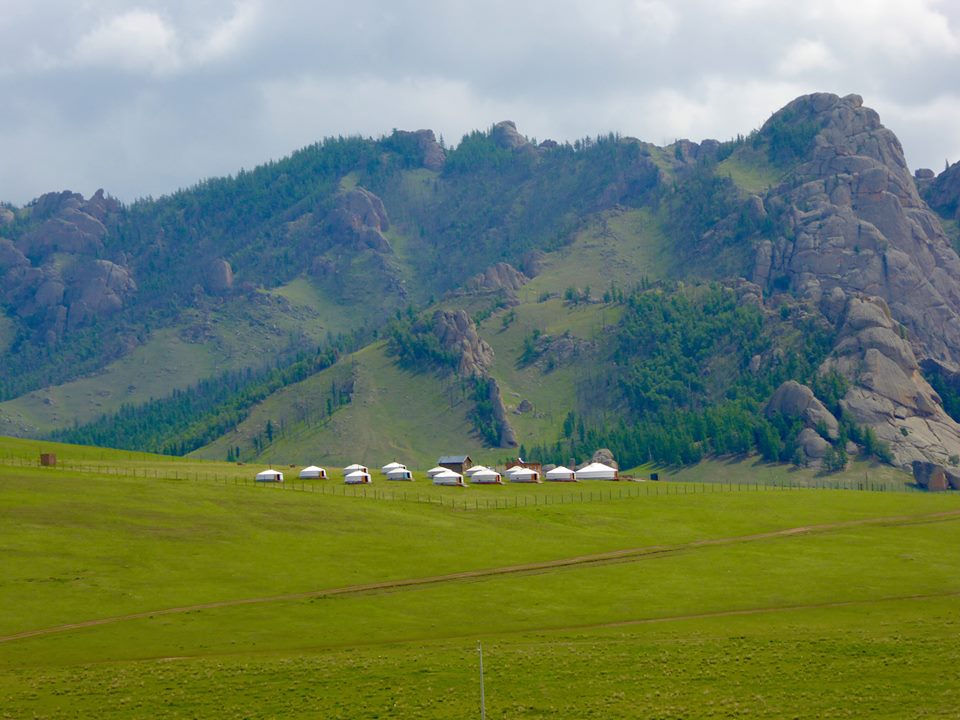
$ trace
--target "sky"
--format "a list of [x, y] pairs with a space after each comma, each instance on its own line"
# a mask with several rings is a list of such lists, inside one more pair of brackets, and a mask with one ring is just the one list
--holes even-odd
[[664, 146], [679, 138], [725, 140], [751, 131], [793, 98], [811, 92], [858, 93], [901, 140], [910, 168], [929, 167], [938, 172], [960, 157], [960, 3], [955, 0], [518, 0], [344, 0], [32, 0], [0, 0], [0, 200], [21, 206], [45, 192], [69, 189], [88, 196], [99, 188], [124, 201], [166, 194], [205, 178], [229, 174], [281, 157], [327, 136], [358, 135], [378, 137], [397, 129], [431, 128], [452, 146], [466, 133], [509, 118], [529, 138], [565, 141], [612, 131]]

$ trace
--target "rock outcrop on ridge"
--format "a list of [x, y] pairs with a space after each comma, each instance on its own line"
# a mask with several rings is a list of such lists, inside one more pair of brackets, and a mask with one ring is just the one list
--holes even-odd
[[960, 362], [960, 260], [949, 242], [936, 215], [921, 201], [897, 137], [882, 125], [876, 112], [863, 106], [861, 97], [815, 94], [798, 98], [772, 117], [760, 132], [769, 134], [782, 125], [809, 129], [813, 134], [807, 160], [799, 165], [764, 200], [765, 210], [776, 218], [779, 234], [758, 244], [752, 278], [770, 291], [789, 290], [817, 303], [837, 287], [848, 294], [859, 293], [883, 298], [896, 321], [904, 325], [917, 355]]
[[836, 370], [851, 382], [851, 387], [840, 403], [847, 416], [857, 424], [873, 428], [879, 438], [890, 446], [896, 464], [906, 467], [918, 459], [947, 464], [952, 456], [960, 456], [960, 427], [943, 409], [941, 399], [921, 374], [919, 364], [909, 343], [901, 336], [899, 324], [893, 319], [885, 303], [880, 298], [850, 297], [847, 304], [834, 353], [825, 361], [822, 371]]
[[[818, 308], [839, 331], [835, 349], [821, 371], [836, 370], [852, 384], [841, 404], [850, 420], [873, 429], [890, 446], [896, 463], [907, 468], [915, 459], [943, 464], [960, 452], [960, 427], [943, 409], [941, 399], [923, 377], [918, 361], [930, 358], [953, 367], [960, 363], [960, 261], [935, 214], [921, 198], [896, 136], [882, 125], [878, 115], [854, 95], [813, 94], [799, 98], [771, 117], [758, 134], [772, 142], [778, 133], [793, 137], [809, 136], [800, 161], [766, 196], [751, 198], [753, 214], [769, 214], [777, 231], [756, 244], [752, 278], [770, 294], [790, 292]], [[945, 177], [938, 187], [940, 202], [949, 206], [951, 182]], [[925, 193], [933, 198], [933, 186], [928, 178]]]
[[15, 244], [0, 236], [0, 274], [4, 302], [15, 309], [17, 315], [38, 333], [47, 345], [55, 345], [68, 330], [108, 318], [118, 313], [137, 289], [132, 270], [123, 257], [108, 259], [101, 257], [108, 232], [106, 225], [119, 210], [119, 203], [99, 190], [87, 201], [82, 195], [68, 191], [43, 195], [27, 208], [24, 221], [31, 224]]

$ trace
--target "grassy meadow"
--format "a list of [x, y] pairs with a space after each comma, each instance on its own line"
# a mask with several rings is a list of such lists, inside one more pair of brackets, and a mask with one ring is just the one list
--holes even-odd
[[[453, 718], [479, 716], [476, 642], [483, 642], [488, 718], [661, 717], [954, 717], [960, 690], [956, 633], [960, 594], [960, 495], [911, 492], [873, 492], [741, 484], [761, 469], [744, 462], [703, 464], [662, 482], [451, 488], [377, 480], [360, 495], [349, 494], [337, 479], [264, 488], [248, 482], [254, 467], [0, 439], [0, 718], [214, 717]], [[30, 465], [39, 450], [55, 450], [67, 468], [43, 469]], [[844, 477], [850, 483], [881, 470], [859, 465]]]

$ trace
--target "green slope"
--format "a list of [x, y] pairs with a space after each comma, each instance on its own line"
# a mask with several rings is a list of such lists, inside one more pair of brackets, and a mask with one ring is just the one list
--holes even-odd
[[[415, 467], [431, 467], [440, 454], [467, 452], [473, 456], [507, 456], [508, 450], [484, 450], [466, 417], [473, 406], [458, 380], [431, 372], [413, 373], [398, 368], [379, 344], [298, 385], [286, 389], [259, 405], [237, 431], [195, 453], [201, 457], [223, 459], [229, 448], [239, 446], [244, 456], [251, 450], [254, 436], [263, 435], [267, 422], [283, 431], [259, 458], [265, 461], [350, 463], [362, 454], [376, 463], [398, 457]], [[586, 352], [570, 364], [547, 369], [537, 364], [519, 365], [525, 341], [534, 330], [556, 336], [566, 334], [595, 346], [602, 345], [605, 327], [618, 321], [620, 309], [600, 301], [603, 293], [613, 287], [627, 290], [642, 281], [663, 278], [670, 251], [651, 213], [642, 210], [606, 212], [581, 232], [569, 246], [545, 256], [541, 273], [519, 291], [520, 305], [491, 314], [479, 327], [481, 335], [496, 351], [491, 373], [501, 386], [504, 402], [511, 411], [525, 398], [535, 406], [533, 412], [509, 415], [520, 442], [527, 445], [555, 441], [566, 413], [577, 405], [577, 383], [596, 374], [593, 352]], [[321, 422], [332, 377], [342, 378], [346, 365], [355, 377], [353, 403]], [[439, 307], [462, 307], [473, 313], [482, 311], [489, 301], [483, 297], [461, 296], [442, 301]], [[567, 288], [591, 289], [592, 302], [571, 305], [562, 299]], [[316, 291], [299, 280], [284, 291], [290, 300], [311, 297]], [[506, 313], [515, 318], [504, 327]], [[420, 183], [430, 179], [418, 176]]]
[[123, 403], [136, 404], [170, 395], [176, 389], [183, 389], [203, 379], [227, 371], [268, 366], [276, 362], [279, 354], [298, 348], [315, 348], [328, 334], [349, 333], [369, 318], [374, 309], [357, 304], [348, 312], [307, 278], [301, 277], [272, 291], [258, 291], [249, 296], [240, 296], [223, 305], [184, 313], [183, 321], [174, 327], [157, 330], [142, 344], [95, 375], [57, 386], [42, 389], [0, 404], [0, 429], [11, 434], [31, 435], [90, 421], [116, 411]]
[[[278, 429], [276, 439], [257, 459], [266, 462], [315, 464], [341, 466], [356, 462], [378, 466], [395, 459], [417, 468], [433, 467], [439, 455], [457, 453], [477, 454], [481, 448], [466, 417], [470, 404], [465, 400], [459, 382], [453, 378], [443, 381], [431, 373], [414, 373], [400, 369], [386, 354], [383, 342], [371, 345], [301, 383], [285, 388], [257, 406], [236, 431], [194, 453], [198, 457], [222, 459], [230, 446], [240, 446], [243, 453], [248, 452], [254, 435], [262, 434], [268, 421]], [[340, 385], [348, 381], [353, 382], [353, 401], [323, 418], [332, 381]]]

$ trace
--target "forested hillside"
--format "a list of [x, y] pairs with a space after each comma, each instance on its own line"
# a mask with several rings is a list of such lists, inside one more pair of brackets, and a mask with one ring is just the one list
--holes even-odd
[[[610, 132], [569, 143], [533, 142], [508, 121], [467, 135], [453, 149], [438, 143], [431, 131], [397, 132], [382, 138], [331, 138], [234, 177], [210, 179], [166, 197], [121, 205], [102, 192], [88, 199], [65, 191], [5, 212], [0, 230], [0, 275], [4, 276], [0, 430], [25, 435], [48, 433], [72, 441], [246, 459], [313, 446], [339, 458], [363, 416], [373, 452], [383, 452], [374, 436], [398, 432], [391, 411], [369, 413], [388, 383], [396, 401], [417, 386], [424, 424], [450, 411], [458, 418], [444, 441], [466, 448], [513, 448], [547, 461], [583, 460], [598, 447], [610, 447], [622, 463], [688, 463], [710, 454], [758, 452], [771, 461], [841, 465], [850, 452], [864, 452], [903, 464], [919, 457], [943, 462], [960, 452], [960, 430], [920, 372], [920, 359], [948, 365], [960, 359], [960, 319], [947, 286], [960, 288], [960, 264], [937, 217], [922, 203], [895, 138], [856, 96], [811, 95], [793, 102], [757, 130], [724, 142], [683, 140], [664, 148]], [[791, 380], [823, 408], [818, 422], [771, 402]], [[138, 364], [170, 377], [168, 389], [129, 380]], [[894, 282], [919, 272], [935, 257], [939, 284]], [[354, 358], [353, 352], [386, 336], [389, 342]], [[289, 406], [298, 391], [319, 407]], [[415, 442], [418, 453], [458, 451]], [[943, 213], [955, 207], [940, 189]]]

